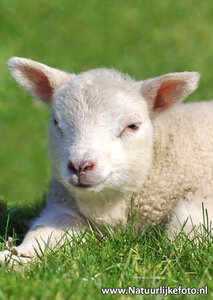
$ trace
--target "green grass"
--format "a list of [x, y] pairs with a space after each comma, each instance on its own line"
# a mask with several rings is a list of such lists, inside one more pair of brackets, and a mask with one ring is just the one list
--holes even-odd
[[[190, 70], [199, 71], [202, 75], [200, 87], [187, 101], [199, 101], [212, 98], [212, 91], [213, 74], [211, 66], [213, 59], [213, 2], [209, 0], [204, 1], [192, 0], [166, 0], [162, 1], [152, 0], [89, 0], [85, 1], [71, 0], [45, 0], [29, 1], [1, 0], [0, 5], [0, 201], [5, 201], [11, 214], [9, 234], [17, 233], [21, 238], [25, 230], [23, 226], [35, 215], [46, 191], [50, 173], [47, 150], [47, 141], [46, 134], [49, 111], [47, 107], [36, 101], [32, 101], [30, 96], [18, 87], [9, 74], [5, 63], [12, 56], [28, 57], [68, 71], [79, 72], [100, 66], [113, 67], [128, 73], [138, 79], [143, 79], [171, 72]], [[129, 232], [98, 240], [94, 237], [84, 244], [75, 243], [75, 247], [67, 247], [62, 251], [58, 250], [42, 258], [43, 263], [32, 267], [20, 274], [4, 269], [0, 269], [0, 299], [69, 299], [72, 294], [73, 299], [98, 299], [107, 298], [100, 293], [100, 287], [125, 287], [129, 285], [153, 287], [161, 285], [201, 287], [209, 284], [209, 296], [205, 299], [211, 299], [213, 290], [212, 281], [213, 271], [212, 256], [212, 243], [205, 241], [196, 247], [184, 237], [171, 244], [164, 236], [156, 240], [152, 231], [144, 237], [133, 238]], [[4, 248], [5, 229], [8, 211], [1, 207], [0, 230], [3, 237], [1, 247]], [[173, 296], [176, 300], [181, 297]]]
[[[101, 233], [92, 231], [80, 234], [78, 238], [73, 239], [72, 246], [68, 241], [62, 246], [57, 246], [55, 250], [40, 256], [37, 261], [31, 263], [27, 266], [19, 273], [13, 270], [8, 270], [7, 265], [0, 270], [1, 283], [0, 284], [0, 299], [23, 299], [105, 299], [101, 291], [102, 288], [125, 288], [132, 287], [157, 288], [161, 286], [182, 287], [189, 287], [199, 289], [208, 286], [209, 295], [204, 299], [212, 299], [213, 282], [212, 279], [213, 249], [212, 244], [213, 240], [213, 236], [209, 233], [206, 238], [200, 238], [197, 243], [189, 239], [183, 232], [172, 242], [167, 236], [166, 232], [157, 227], [147, 229], [146, 234], [142, 236], [140, 233], [134, 234], [134, 219], [132, 225], [127, 230], [117, 229], [115, 232], [108, 228], [108, 237], [103, 236]], [[135, 295], [121, 296], [107, 296], [111, 298], [131, 299]], [[201, 295], [197, 296], [188, 296], [194, 299], [200, 299]], [[162, 299], [163, 296], [156, 295], [154, 299]], [[182, 295], [176, 295], [175, 299], [182, 299]], [[173, 299], [174, 296], [168, 296], [167, 299]]]

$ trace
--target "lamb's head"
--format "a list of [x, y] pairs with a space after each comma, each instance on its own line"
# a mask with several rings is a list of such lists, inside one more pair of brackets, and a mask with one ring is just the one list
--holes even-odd
[[123, 192], [135, 192], [143, 183], [150, 167], [152, 159], [153, 130], [152, 119], [160, 112], [172, 107], [172, 105], [181, 101], [196, 89], [199, 78], [198, 73], [193, 72], [173, 73], [152, 79], [138, 82], [114, 70], [102, 69], [93, 70], [76, 75], [67, 73], [27, 59], [19, 58], [11, 58], [8, 63], [13, 76], [20, 84], [34, 95], [51, 106], [49, 138], [51, 161], [54, 176], [69, 190], [76, 189], [77, 191], [94, 192], [109, 190]]

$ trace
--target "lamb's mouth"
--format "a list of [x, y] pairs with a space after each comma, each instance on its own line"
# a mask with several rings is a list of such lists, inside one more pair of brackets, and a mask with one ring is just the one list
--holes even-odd
[[70, 182], [73, 186], [73, 187], [81, 189], [90, 189], [95, 188], [102, 184], [106, 182], [106, 181], [109, 177], [112, 174], [108, 174], [110, 175], [108, 176], [104, 179], [96, 183], [91, 184], [87, 183], [83, 183], [79, 181], [77, 182], [71, 182], [70, 180]]
[[74, 186], [79, 188], [88, 189], [93, 187], [96, 185], [82, 183], [78, 182], [79, 183], [73, 184]]

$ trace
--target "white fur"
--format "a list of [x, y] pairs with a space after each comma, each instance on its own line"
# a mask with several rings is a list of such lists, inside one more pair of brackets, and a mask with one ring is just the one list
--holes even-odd
[[[32, 256], [49, 242], [49, 247], [53, 247], [61, 238], [66, 230], [77, 232], [87, 224], [87, 220], [104, 231], [104, 223], [114, 227], [121, 223], [125, 226], [132, 208], [134, 214], [140, 208], [136, 226], [141, 229], [144, 224], [153, 225], [159, 222], [167, 226], [171, 237], [190, 215], [194, 224], [187, 223], [185, 231], [189, 232], [193, 225], [199, 225], [202, 221], [202, 201], [208, 211], [209, 219], [213, 219], [213, 167], [213, 121], [213, 102], [208, 102], [174, 105], [180, 102], [197, 88], [199, 74], [195, 72], [171, 73], [156, 78], [138, 82], [114, 70], [98, 69], [76, 75], [66, 73], [27, 59], [11, 58], [8, 63], [13, 76], [22, 86], [51, 106], [51, 112], [49, 132], [49, 146], [53, 176], [47, 199], [47, 205], [40, 217], [36, 219], [21, 245], [17, 247], [18, 254], [12, 256], [13, 259], [28, 256]], [[95, 167], [81, 173], [82, 177], [68, 168], [69, 160], [79, 167], [82, 162], [92, 162]], [[78, 181], [92, 185], [88, 188], [76, 187]], [[134, 131], [127, 126], [135, 123], [139, 129]], [[9, 255], [7, 250], [0, 257], [1, 262]]]

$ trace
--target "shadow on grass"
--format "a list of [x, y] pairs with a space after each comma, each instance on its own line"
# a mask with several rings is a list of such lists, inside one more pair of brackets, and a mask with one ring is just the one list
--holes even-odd
[[8, 209], [6, 203], [4, 202], [0, 202], [0, 242], [4, 242], [7, 241], [8, 237], [12, 237], [16, 240], [16, 244], [20, 244], [32, 221], [35, 217], [39, 215], [39, 213], [44, 205], [45, 201], [44, 202], [45, 197], [43, 197], [43, 199], [39, 201], [38, 201], [32, 206], [17, 206], [10, 209]]

